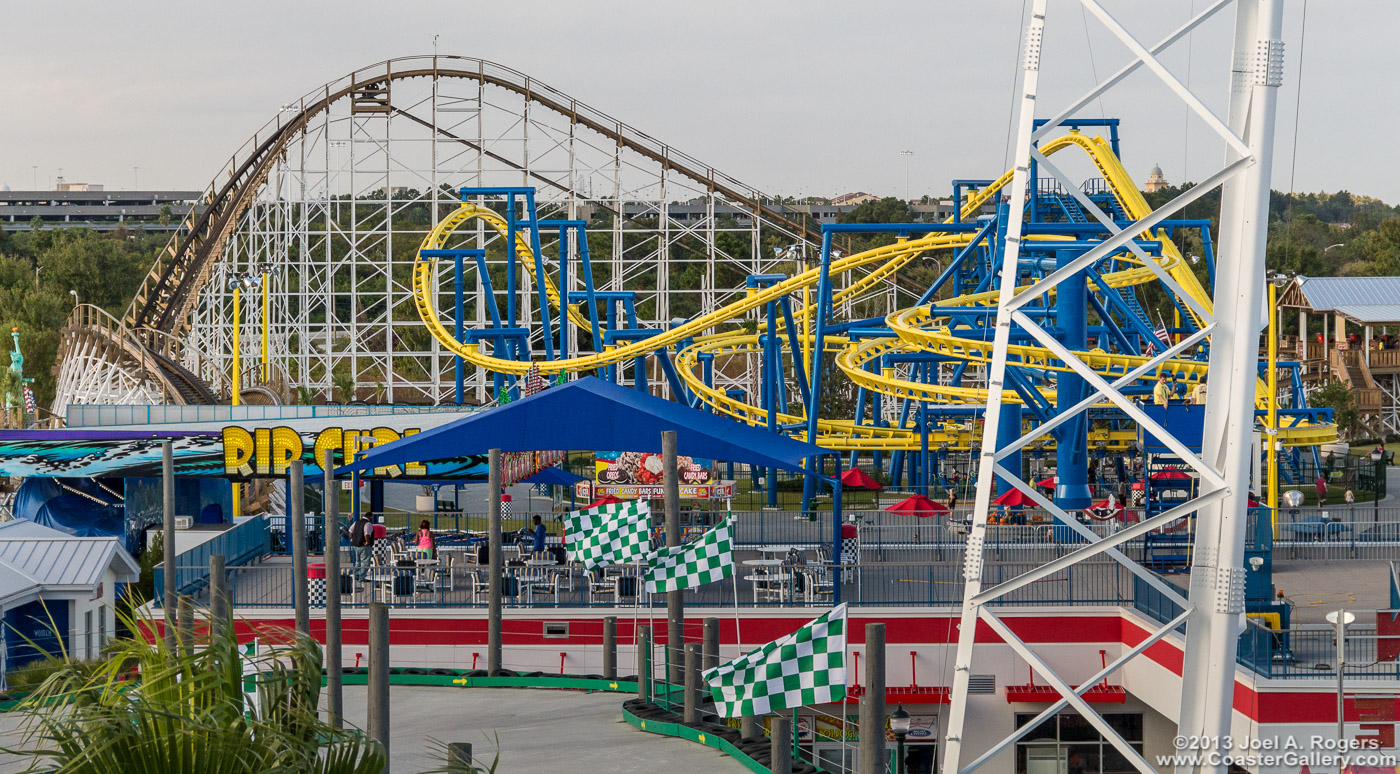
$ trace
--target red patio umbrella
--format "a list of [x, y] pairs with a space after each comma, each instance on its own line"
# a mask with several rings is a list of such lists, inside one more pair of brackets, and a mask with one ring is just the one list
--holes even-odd
[[1022, 507], [1036, 504], [1028, 494], [1018, 489], [1013, 489], [996, 498], [993, 502], [997, 504], [1012, 507]]
[[583, 507], [589, 509], [602, 506], [624, 503], [625, 501], [611, 495], [605, 495], [605, 496]]
[[884, 509], [890, 512], [916, 516], [922, 518], [931, 517], [936, 514], [949, 511], [947, 507], [922, 495], [916, 494]]
[[841, 482], [844, 487], [856, 489], [879, 490], [884, 489], [879, 483], [859, 468], [852, 467], [841, 476]]
[[1058, 483], [1058, 476], [1051, 476], [1036, 482], [1035, 481], [1035, 486], [1043, 488], [1054, 489]]
[[1191, 478], [1190, 474], [1184, 470], [1176, 469], [1169, 469], [1155, 472], [1149, 477], [1153, 480], [1182, 480]]

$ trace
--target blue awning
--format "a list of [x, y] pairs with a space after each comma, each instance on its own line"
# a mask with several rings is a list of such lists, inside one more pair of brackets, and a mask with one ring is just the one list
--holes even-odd
[[542, 485], [555, 485], [570, 486], [579, 481], [586, 480], [584, 477], [556, 467], [547, 467], [524, 479], [519, 483]]
[[823, 448], [592, 377], [586, 377], [375, 448], [335, 472], [342, 474], [383, 466], [484, 454], [494, 448], [506, 452], [569, 450], [660, 452], [662, 431], [677, 431], [679, 455], [798, 470], [806, 458], [831, 453]]

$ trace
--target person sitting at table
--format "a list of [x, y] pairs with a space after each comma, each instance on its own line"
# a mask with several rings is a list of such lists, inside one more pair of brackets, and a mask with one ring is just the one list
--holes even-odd
[[426, 552], [429, 558], [433, 557], [435, 549], [435, 541], [428, 520], [422, 520], [417, 534], [417, 549]]
[[533, 535], [532, 554], [537, 557], [543, 557], [546, 550], [546, 530], [539, 515], [535, 515], [532, 520], [533, 524], [532, 531]]

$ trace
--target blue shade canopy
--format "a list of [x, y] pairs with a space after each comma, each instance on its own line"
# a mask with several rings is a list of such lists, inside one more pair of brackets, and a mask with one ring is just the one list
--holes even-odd
[[584, 477], [556, 467], [547, 467], [519, 482], [525, 484], [570, 486], [579, 481], [586, 480]]
[[660, 452], [662, 431], [677, 431], [679, 454], [706, 459], [715, 459], [797, 470], [806, 458], [829, 453], [821, 447], [755, 428], [741, 423], [590, 376], [375, 448], [335, 472], [342, 474], [384, 466], [484, 454], [494, 448], [507, 452], [570, 450]]

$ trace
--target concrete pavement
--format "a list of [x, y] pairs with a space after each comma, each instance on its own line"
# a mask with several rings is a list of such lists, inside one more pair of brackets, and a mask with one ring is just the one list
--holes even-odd
[[[621, 709], [626, 694], [549, 690], [392, 686], [391, 691], [391, 770], [396, 774], [427, 772], [443, 763], [431, 740], [472, 743], [477, 761], [488, 763], [499, 753], [498, 771], [506, 774], [531, 772], [581, 774], [719, 774], [746, 772], [744, 767], [716, 750], [690, 742], [641, 732], [622, 721]], [[348, 723], [365, 728], [367, 693], [365, 686], [346, 686], [344, 696]], [[0, 715], [0, 746], [20, 744], [16, 730], [20, 719], [13, 715]], [[0, 774], [22, 772], [29, 760], [0, 753]]]

